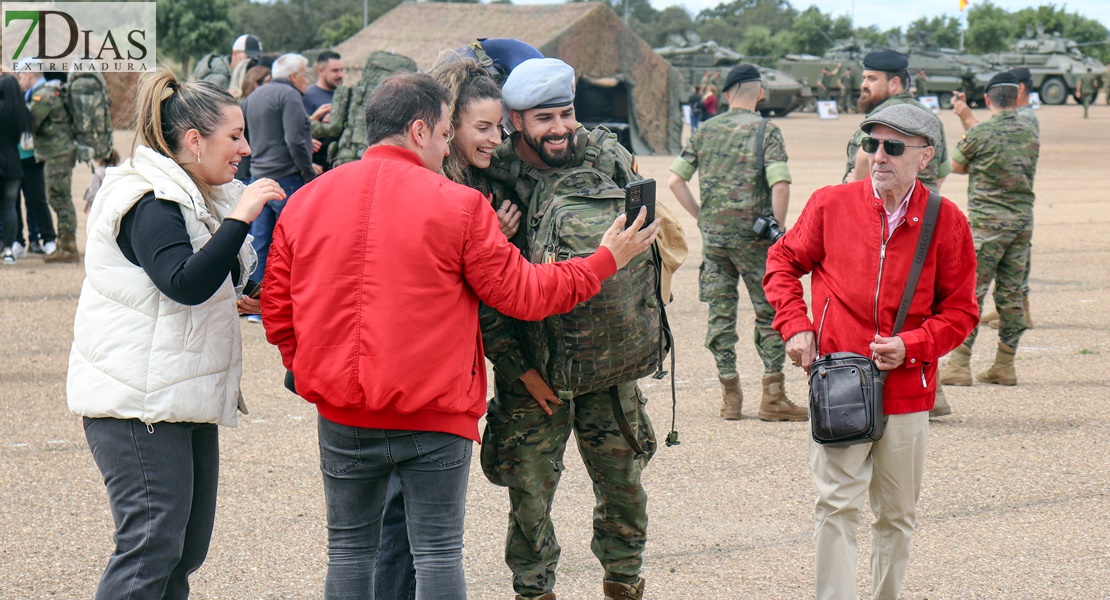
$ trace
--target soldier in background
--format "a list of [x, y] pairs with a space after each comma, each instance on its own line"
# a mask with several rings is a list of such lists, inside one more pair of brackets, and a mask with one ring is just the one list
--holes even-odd
[[1099, 82], [1093, 72], [1092, 68], [1088, 67], [1085, 74], [1080, 77], [1076, 90], [1076, 98], [1082, 103], [1084, 112], [1084, 119], [1088, 118], [1089, 106], [1096, 100], [1098, 92]]
[[[881, 109], [894, 104], [909, 103], [925, 110], [931, 110], [913, 98], [909, 91], [908, 58], [895, 50], [884, 50], [870, 53], [864, 58], [860, 96], [857, 105], [858, 111], [870, 116]], [[935, 155], [924, 170], [918, 174], [918, 179], [931, 190], [939, 193], [945, 177], [951, 172], [943, 127], [938, 118], [937, 123], [940, 128], [940, 138], [937, 143]], [[868, 176], [867, 155], [860, 150], [860, 142], [867, 135], [858, 129], [848, 144], [846, 169], [843, 182], [860, 180]]]
[[57, 216], [57, 250], [43, 258], [48, 263], [75, 263], [81, 260], [76, 241], [77, 218], [72, 195], [72, 175], [76, 160], [76, 144], [69, 114], [62, 97], [60, 82], [54, 81], [46, 82], [42, 73], [29, 70], [28, 58], [23, 60], [17, 69], [20, 85], [26, 94], [33, 120], [33, 141], [36, 160], [43, 163], [48, 203]]
[[929, 79], [923, 69], [919, 69], [916, 74], [914, 79], [916, 86], [917, 96], [919, 97], [928, 96], [928, 83]]
[[841, 112], [846, 113], [852, 112], [852, 95], [855, 88], [855, 81], [851, 67], [846, 67], [837, 84], [840, 91], [840, 108]]
[[[992, 281], [996, 284], [994, 298], [1001, 320], [995, 363], [985, 372], [977, 374], [980, 382], [1011, 386], [1017, 383], [1014, 361], [1017, 345], [1026, 326], [1022, 304], [1022, 284], [1026, 272], [1033, 226], [1033, 185], [1039, 151], [1039, 137], [1033, 125], [1017, 115], [1018, 79], [1008, 71], [994, 76], [987, 85], [986, 102], [992, 113], [991, 119], [970, 129], [952, 152], [952, 170], [957, 174], [969, 174], [968, 210], [977, 260], [977, 293], [980, 312]], [[972, 386], [969, 362], [978, 326], [961, 345], [953, 351], [939, 375], [940, 382], [946, 385]]]
[[247, 71], [251, 68], [259, 65], [259, 60], [262, 54], [262, 44], [256, 36], [249, 34], [243, 34], [234, 41], [230, 56], [213, 53], [208, 54], [200, 59], [194, 69], [193, 80], [198, 81], [208, 81], [228, 90], [234, 97], [240, 97], [243, 79]]
[[[807, 408], [794, 405], [785, 395], [784, 384], [785, 343], [772, 327], [775, 312], [764, 296], [763, 285], [768, 249], [776, 238], [761, 236], [752, 230], [757, 219], [772, 216], [779, 231], [787, 215], [791, 179], [781, 130], [754, 111], [763, 94], [760, 71], [753, 65], [739, 65], [730, 71], [723, 86], [730, 110], [716, 119], [707, 122], [692, 135], [681, 155], [672, 163], [668, 184], [680, 203], [698, 222], [703, 239], [703, 261], [699, 279], [700, 299], [710, 305], [706, 346], [714, 356], [724, 399], [719, 415], [728, 421], [741, 419], [743, 397], [736, 362], [738, 287], [742, 278], [755, 312], [755, 346], [763, 362], [762, 395], [758, 418], [769, 421], [796, 421], [808, 419]], [[694, 197], [687, 182], [699, 171], [701, 206]]]

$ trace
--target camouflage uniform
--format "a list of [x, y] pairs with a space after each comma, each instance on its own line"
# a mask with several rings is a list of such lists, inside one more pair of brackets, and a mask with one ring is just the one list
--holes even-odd
[[[969, 130], [953, 151], [953, 161], [969, 166], [968, 209], [978, 261], [977, 292], [980, 311], [992, 280], [996, 281], [994, 299], [1000, 318], [1000, 342], [1010, 348], [1016, 348], [1022, 333], [1027, 327], [1022, 304], [1022, 284], [1026, 274], [1033, 224], [1033, 183], [1039, 152], [1039, 137], [1034, 127], [1012, 110], [1004, 110]], [[973, 346], [978, 330], [978, 326], [963, 343], [969, 349]]]
[[[951, 173], [951, 168], [943, 125], [938, 119], [940, 138], [936, 144], [934, 157], [918, 175], [918, 179], [928, 188], [932, 191], [939, 192], [937, 181], [946, 177]], [[858, 128], [847, 146], [847, 166], [842, 182], [848, 182], [848, 176], [855, 167], [856, 156], [863, 138], [868, 135]], [[872, 116], [879, 111], [888, 106], [906, 103], [915, 105], [932, 114], [931, 109], [914, 99], [911, 94], [905, 92], [890, 97], [868, 113], [867, 117]]]
[[[1039, 121], [1035, 111], [1031, 105], [1027, 104], [1016, 109], [1018, 116], [1025, 119], [1031, 123], [1039, 136]], [[1030, 253], [1022, 285], [1023, 296], [1028, 298], [1030, 291], [1029, 284], [1029, 280], [1031, 269], [1031, 246]]]
[[841, 93], [841, 102], [842, 106], [841, 111], [845, 113], [852, 112], [854, 107], [852, 103], [853, 94], [856, 88], [854, 75], [851, 73], [845, 73], [840, 78], [840, 82], [844, 87]]
[[1080, 78], [1080, 91], [1082, 95], [1080, 101], [1084, 110], [1084, 118], [1088, 117], [1089, 106], [1095, 101], [1098, 91], [1096, 82], [1098, 78], [1092, 73], [1085, 73]]
[[[572, 429], [594, 488], [596, 500], [592, 549], [605, 571], [605, 579], [630, 584], [638, 581], [647, 534], [647, 497], [639, 476], [656, 449], [655, 435], [645, 407], [646, 400], [634, 380], [617, 385], [618, 400], [644, 454], [637, 456], [622, 435], [614, 415], [611, 395], [606, 391], [561, 398], [563, 406], [551, 405], [553, 415], [545, 414], [518, 378], [533, 367], [549, 382], [556, 365], [542, 364], [520, 321], [512, 320], [483, 305], [479, 313], [485, 353], [495, 370], [495, 396], [490, 402], [480, 458], [484, 473], [492, 483], [509, 488], [510, 509], [505, 558], [514, 575], [513, 583], [516, 593], [527, 598], [553, 591], [560, 550], [551, 519], [551, 507], [563, 469], [563, 454]], [[490, 177], [496, 207], [508, 198], [522, 211], [521, 226], [511, 241], [528, 256], [529, 204], [539, 171], [520, 161], [509, 138], [496, 149], [489, 173], [510, 172], [509, 164], [518, 166], [520, 175], [511, 184]], [[620, 186], [640, 178], [635, 172], [634, 159], [610, 134], [600, 146], [598, 170], [608, 175]], [[573, 144], [583, 146], [587, 130], [579, 126]]]
[[742, 277], [755, 312], [754, 340], [766, 374], [782, 373], [785, 357], [785, 344], [772, 326], [775, 312], [765, 297], [762, 284], [770, 242], [751, 231], [755, 219], [771, 213], [771, 186], [779, 182], [791, 182], [781, 129], [769, 122], [764, 133], [765, 180], [755, 172], [756, 135], [761, 117], [752, 111], [738, 108], [706, 123], [692, 135], [682, 153], [671, 165], [670, 170], [687, 181], [699, 171], [701, 204], [697, 221], [703, 238], [703, 259], [699, 280], [699, 300], [709, 303], [709, 320], [705, 345], [713, 353], [720, 377], [730, 378], [736, 375], [738, 287]]
[[31, 96], [30, 109], [33, 116], [35, 159], [43, 163], [49, 205], [55, 211], [58, 220], [57, 235], [62, 236], [75, 236], [77, 222], [72, 193], [72, 175], [76, 158], [76, 145], [68, 111], [65, 106], [59, 87], [49, 83], [34, 90]]

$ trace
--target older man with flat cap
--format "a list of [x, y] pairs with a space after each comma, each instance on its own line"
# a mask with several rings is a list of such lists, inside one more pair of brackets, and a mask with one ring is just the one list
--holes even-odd
[[[1018, 79], [1010, 72], [996, 74], [988, 83], [985, 99], [992, 118], [968, 130], [952, 152], [952, 168], [955, 173], [968, 175], [968, 212], [978, 263], [977, 294], [980, 310], [993, 280], [995, 284], [994, 301], [1000, 318], [999, 339], [994, 365], [977, 377], [980, 382], [1012, 386], [1017, 384], [1014, 360], [1020, 337], [1027, 327], [1023, 288], [1027, 271], [1032, 239], [1034, 194], [1033, 185], [1039, 153], [1039, 137], [1034, 126], [1015, 112], [1019, 88]], [[944, 385], [970, 386], [973, 382], [970, 367], [970, 360], [977, 333], [977, 327], [951, 355], [940, 376]]]
[[[741, 420], [743, 398], [735, 348], [739, 340], [737, 332], [738, 287], [742, 279], [755, 312], [755, 345], [762, 362], [762, 395], [758, 416], [764, 421], [798, 421], [808, 419], [808, 410], [791, 402], [785, 394], [783, 368], [785, 360], [785, 345], [772, 327], [775, 311], [767, 302], [762, 287], [768, 247], [783, 233], [788, 207], [791, 178], [782, 133], [776, 125], [761, 117], [754, 109], [764, 94], [759, 69], [752, 65], [738, 65], [729, 72], [723, 85], [730, 111], [706, 122], [691, 136], [681, 155], [672, 163], [668, 184], [681, 205], [697, 219], [703, 240], [703, 259], [699, 280], [700, 298], [709, 305], [708, 329], [705, 344], [714, 357], [722, 389], [721, 417], [726, 420]], [[687, 183], [695, 173], [700, 173], [700, 204], [694, 197]], [[756, 232], [756, 223], [767, 225]]]
[[[868, 156], [868, 179], [819, 189], [808, 201], [795, 226], [769, 250], [764, 287], [776, 314], [774, 326], [786, 341], [786, 351], [796, 365], [808, 371], [819, 353], [852, 352], [872, 357], [879, 369], [888, 373], [884, 390], [885, 432], [877, 442], [843, 446], [810, 443], [809, 460], [818, 495], [815, 509], [816, 593], [817, 600], [856, 600], [856, 538], [866, 493], [875, 517], [871, 530], [871, 599], [898, 599], [907, 566], [916, 519], [916, 504], [923, 480], [930, 410], [935, 402], [937, 359], [959, 344], [979, 319], [975, 297], [975, 252], [967, 219], [955, 204], [934, 194], [919, 181], [918, 173], [931, 161], [941, 136], [933, 113], [906, 103], [879, 110], [862, 122], [860, 148]], [[903, 330], [893, 336], [892, 332], [930, 201], [939, 202], [934, 231]], [[799, 278], [811, 273], [809, 306]]]
[[[857, 104], [858, 112], [869, 117], [882, 109], [895, 104], [911, 104], [927, 111], [927, 107], [914, 99], [910, 91], [910, 81], [908, 71], [908, 57], [892, 49], [868, 53], [864, 58], [859, 100]], [[943, 126], [934, 115], [939, 135], [934, 156], [919, 174], [920, 181], [933, 191], [939, 192], [945, 178], [951, 171]], [[860, 141], [865, 134], [858, 130], [848, 144], [846, 170], [843, 181], [848, 182], [868, 178], [868, 155], [860, 150]]]
[[[551, 342], [550, 329], [524, 325], [483, 307], [481, 325], [486, 355], [494, 364], [496, 394], [489, 406], [481, 456], [482, 467], [489, 481], [508, 488], [510, 503], [505, 559], [512, 572], [516, 598], [553, 600], [560, 549], [551, 518], [552, 505], [564, 467], [563, 456], [571, 430], [576, 435], [580, 452], [596, 493], [592, 548], [604, 570], [603, 590], [606, 598], [637, 599], [643, 597], [642, 555], [647, 539], [647, 495], [640, 474], [654, 453], [657, 441], [634, 375], [597, 392], [581, 382], [598, 371], [582, 365], [601, 365], [582, 356], [599, 348], [616, 356], [629, 351], [631, 340], [602, 335], [624, 312], [613, 305], [592, 313], [591, 327], [571, 315], [560, 318], [561, 338]], [[527, 256], [550, 226], [546, 211], [573, 186], [573, 196], [597, 197], [601, 181], [609, 193], [639, 179], [633, 158], [604, 127], [589, 132], [574, 120], [574, 69], [558, 59], [526, 59], [510, 72], [503, 87], [503, 102], [513, 134], [496, 149], [488, 171], [497, 206], [510, 199], [522, 212], [521, 223], [543, 223], [544, 227], [522, 226], [512, 239]], [[651, 270], [636, 272], [645, 263], [630, 264], [632, 279], [603, 285], [602, 296], [613, 297], [613, 285], [626, 286], [633, 281], [654, 282]], [[646, 303], [655, 302], [654, 285], [627, 289]], [[559, 346], [572, 336], [575, 352], [560, 360]], [[576, 233], [586, 239], [595, 234], [583, 220]], [[529, 256], [534, 262], [562, 259], [553, 256]]]

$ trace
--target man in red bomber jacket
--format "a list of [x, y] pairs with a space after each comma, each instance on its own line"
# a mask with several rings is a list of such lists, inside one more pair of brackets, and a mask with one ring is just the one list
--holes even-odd
[[500, 232], [496, 214], [482, 194], [438, 175], [450, 143], [449, 92], [427, 75], [403, 74], [383, 82], [367, 102], [369, 148], [362, 160], [334, 169], [298, 191], [285, 209], [275, 229], [261, 300], [267, 339], [279, 347], [285, 367], [295, 373], [297, 393], [319, 408], [318, 431], [327, 510], [329, 564], [324, 597], [371, 597], [387, 482], [394, 468], [399, 472], [417, 578], [417, 597], [465, 598], [462, 562], [463, 521], [472, 442], [479, 439], [477, 423], [485, 411], [486, 383], [478, 315], [479, 301], [519, 319], [536, 320], [567, 310], [598, 292], [601, 282], [653, 243], [659, 224], [639, 230], [643, 215], [627, 230], [622, 215], [604, 236], [600, 249], [588, 258], [532, 266]]
[[[810, 198], [795, 227], [770, 249], [763, 287], [777, 314], [773, 325], [787, 342], [786, 349], [794, 364], [808, 370], [818, 355], [844, 351], [872, 356], [880, 370], [890, 371], [884, 387], [885, 431], [878, 443], [826, 447], [810, 441], [810, 465], [819, 496], [816, 505], [816, 599], [856, 599], [856, 539], [864, 493], [868, 491], [875, 518], [871, 538], [872, 598], [897, 599], [904, 578], [916, 516], [916, 503], [922, 484], [928, 428], [928, 412], [935, 403], [937, 360], [959, 345], [979, 320], [975, 294], [976, 260], [968, 220], [954, 203], [943, 199], [929, 252], [903, 329], [896, 337], [891, 334], [916, 249], [929, 192], [915, 177], [931, 158], [940, 133], [934, 116], [911, 104], [890, 106], [863, 121], [860, 128], [869, 135], [861, 145], [869, 155], [870, 179], [820, 189]], [[814, 321], [810, 320], [799, 277], [811, 272], [811, 299]]]

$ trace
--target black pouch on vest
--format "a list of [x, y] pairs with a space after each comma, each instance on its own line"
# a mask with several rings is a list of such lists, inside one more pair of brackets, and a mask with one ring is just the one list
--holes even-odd
[[878, 441], [883, 435], [884, 423], [883, 400], [883, 383], [885, 379], [870, 358], [852, 352], [839, 352], [826, 355], [815, 361], [810, 370], [809, 381], [810, 386], [809, 403], [810, 416], [813, 439], [819, 444], [848, 445]]

